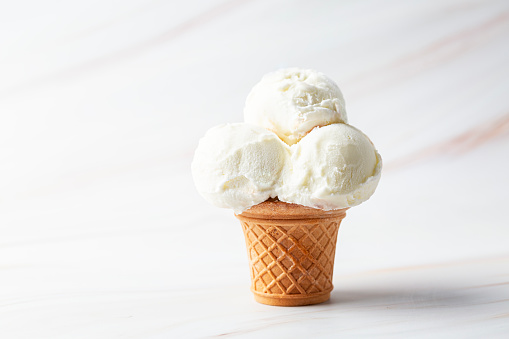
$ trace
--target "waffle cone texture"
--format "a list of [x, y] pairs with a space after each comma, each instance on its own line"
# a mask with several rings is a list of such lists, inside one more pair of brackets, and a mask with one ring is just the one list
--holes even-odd
[[251, 208], [235, 216], [240, 220], [245, 237], [251, 276], [251, 289], [254, 294], [255, 300], [261, 303], [276, 306], [297, 306], [321, 303], [329, 299], [333, 287], [332, 280], [337, 236], [340, 224], [345, 215], [346, 209], [327, 211], [312, 208], [278, 201], [266, 201]]

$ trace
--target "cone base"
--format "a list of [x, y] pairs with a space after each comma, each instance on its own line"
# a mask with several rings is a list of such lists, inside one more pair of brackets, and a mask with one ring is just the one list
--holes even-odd
[[274, 306], [286, 306], [290, 307], [295, 306], [301, 306], [317, 304], [324, 302], [330, 299], [330, 291], [322, 294], [316, 294], [305, 296], [299, 295], [294, 297], [286, 295], [266, 295], [253, 291], [255, 301], [262, 304]]

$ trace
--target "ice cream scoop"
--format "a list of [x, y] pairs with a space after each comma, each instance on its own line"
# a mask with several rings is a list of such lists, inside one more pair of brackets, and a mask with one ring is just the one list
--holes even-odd
[[299, 142], [291, 147], [291, 164], [282, 186], [277, 189], [279, 200], [325, 210], [330, 210], [351, 207], [359, 204], [368, 199], [374, 192], [380, 178], [382, 162], [380, 156], [367, 136], [355, 127], [345, 124], [335, 124], [323, 127], [316, 128]]
[[198, 191], [207, 201], [219, 207], [230, 208], [239, 213], [276, 195], [276, 188], [280, 186], [280, 181], [284, 166], [290, 163], [289, 147], [284, 143], [273, 133], [261, 127], [242, 123], [226, 124], [211, 128], [200, 141], [191, 166], [193, 178]]
[[295, 144], [314, 128], [318, 126], [324, 126], [336, 123], [347, 123], [347, 118], [343, 96], [337, 84], [322, 73], [313, 70], [297, 68], [289, 68], [267, 74], [253, 87], [246, 100], [244, 111], [244, 117], [245, 121], [265, 128], [274, 132], [285, 142], [290, 145]]

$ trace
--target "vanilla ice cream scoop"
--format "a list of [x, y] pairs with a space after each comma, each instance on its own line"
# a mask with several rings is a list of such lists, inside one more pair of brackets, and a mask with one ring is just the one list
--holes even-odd
[[347, 124], [335, 124], [315, 129], [299, 142], [291, 147], [291, 164], [283, 183], [278, 189], [279, 200], [325, 210], [329, 210], [349, 207], [357, 205], [368, 199], [374, 192], [380, 178], [382, 162], [380, 156], [367, 136], [357, 129]]
[[239, 213], [276, 195], [276, 188], [280, 186], [280, 181], [285, 165], [290, 163], [289, 147], [284, 143], [273, 133], [261, 127], [243, 123], [221, 125], [210, 129], [200, 141], [191, 166], [194, 181], [198, 191], [207, 201], [219, 207], [230, 208]]
[[260, 82], [253, 87], [246, 100], [244, 111], [244, 118], [246, 122], [263, 127], [274, 132], [285, 142], [289, 145], [295, 144], [314, 128], [318, 126], [325, 126], [335, 123], [347, 123], [347, 118], [343, 96], [337, 84], [322, 73], [312, 70], [296, 68], [289, 68], [270, 73], [264, 76]]

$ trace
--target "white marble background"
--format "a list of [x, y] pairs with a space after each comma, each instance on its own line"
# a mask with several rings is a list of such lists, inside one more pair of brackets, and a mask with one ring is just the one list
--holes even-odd
[[[327, 1], [243, 0], [203, 1], [126, 0], [50, 1], [0, 1], [0, 338], [105, 338], [298, 337], [505, 338], [509, 337], [509, 224], [507, 214], [509, 174], [509, 2], [478, 0], [416, 1], [391, 0]], [[329, 302], [311, 307], [279, 308], [255, 304], [249, 291], [249, 275], [241, 228], [231, 212], [210, 206], [194, 191], [189, 166], [196, 143], [208, 128], [220, 123], [241, 121], [244, 97], [264, 73], [286, 66], [314, 67], [336, 80], [344, 92], [350, 121], [371, 137], [386, 162], [379, 189], [369, 202], [350, 210], [340, 230], [334, 281], [336, 287]]]

